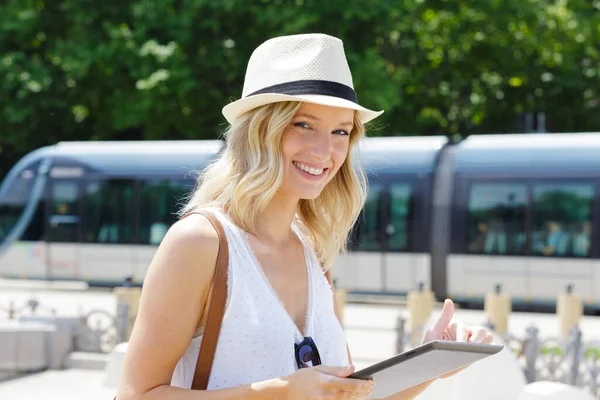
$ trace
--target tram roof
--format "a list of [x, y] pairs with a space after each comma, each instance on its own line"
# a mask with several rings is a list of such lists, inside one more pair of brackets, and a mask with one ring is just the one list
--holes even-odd
[[49, 146], [43, 155], [50, 156], [57, 160], [68, 160], [85, 165], [91, 169], [102, 173], [119, 175], [124, 174], [149, 173], [187, 173], [202, 167], [222, 149], [223, 142], [219, 140], [203, 140], [191, 141], [128, 141], [84, 142], [61, 142], [53, 146]]
[[[203, 166], [222, 149], [224, 142], [219, 140], [211, 141], [142, 141], [120, 142], [115, 141], [101, 142], [62, 142], [49, 148], [52, 156], [58, 159], [68, 159], [80, 162], [99, 172], [116, 174], [166, 172], [188, 172]], [[371, 137], [361, 142], [360, 151], [361, 158], [365, 163], [367, 171], [378, 173], [413, 173], [433, 171], [437, 153], [447, 142], [447, 138], [442, 136], [418, 137]]]
[[437, 156], [442, 147], [448, 143], [447, 137], [443, 136], [398, 136], [394, 137], [372, 137], [368, 138], [362, 142], [359, 151], [368, 173], [415, 173], [432, 172], [435, 168]]
[[479, 174], [484, 173], [520, 175], [549, 173], [556, 174], [571, 174], [579, 172], [584, 174], [597, 173], [600, 169], [600, 133], [547, 133], [543, 134], [509, 134], [487, 135], [472, 135], [457, 145], [455, 167], [458, 172]]

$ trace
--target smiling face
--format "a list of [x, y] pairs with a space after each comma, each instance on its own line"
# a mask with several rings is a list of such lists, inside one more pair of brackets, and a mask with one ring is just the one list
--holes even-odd
[[281, 144], [284, 163], [284, 177], [279, 190], [280, 194], [298, 199], [315, 199], [336, 174], [346, 159], [350, 143], [350, 135], [353, 128], [354, 110], [305, 103], [295, 115], [289, 127], [284, 131]]

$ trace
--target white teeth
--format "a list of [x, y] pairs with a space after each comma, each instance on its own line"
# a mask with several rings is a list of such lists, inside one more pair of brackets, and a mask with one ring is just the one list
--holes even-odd
[[297, 167], [312, 175], [318, 176], [322, 174], [324, 170], [322, 169], [317, 169], [309, 167], [303, 164], [297, 162], [293, 162]]

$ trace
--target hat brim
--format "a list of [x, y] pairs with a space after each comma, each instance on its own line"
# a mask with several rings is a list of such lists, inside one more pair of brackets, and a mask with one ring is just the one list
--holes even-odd
[[359, 112], [359, 116], [362, 122], [366, 123], [380, 116], [385, 111], [373, 111], [365, 108], [351, 101], [336, 97], [323, 95], [296, 95], [274, 94], [258, 94], [235, 101], [225, 106], [222, 110], [223, 115], [230, 124], [233, 124], [240, 116], [249, 111], [258, 107], [268, 104], [285, 101], [297, 101], [355, 110]]

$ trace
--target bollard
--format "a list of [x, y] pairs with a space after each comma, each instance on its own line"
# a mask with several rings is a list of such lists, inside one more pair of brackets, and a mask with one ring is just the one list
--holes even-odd
[[411, 324], [410, 331], [410, 337], [411, 343], [419, 343], [422, 338], [425, 324], [426, 324], [432, 312], [435, 300], [434, 293], [430, 290], [424, 290], [424, 284], [421, 280], [418, 284], [418, 289], [414, 291], [410, 291], [408, 294], [408, 308], [409, 306]]
[[560, 335], [563, 340], [569, 340], [569, 333], [573, 327], [577, 326], [581, 317], [583, 314], [583, 303], [579, 295], [573, 293], [573, 284], [568, 284], [565, 293], [560, 293], [557, 300], [556, 311], [559, 319], [560, 331]]
[[500, 335], [506, 334], [508, 330], [508, 320], [512, 308], [511, 299], [508, 295], [501, 293], [502, 285], [498, 283], [495, 287], [495, 291], [486, 295], [484, 305], [484, 311], [487, 318], [492, 327], [492, 329]]
[[128, 341], [137, 315], [141, 293], [141, 288], [132, 286], [132, 280], [129, 276], [125, 281], [124, 286], [114, 288], [113, 293], [116, 297], [117, 308], [116, 312], [118, 324], [124, 324], [127, 326], [121, 327], [122, 331], [119, 339], [123, 341]]

